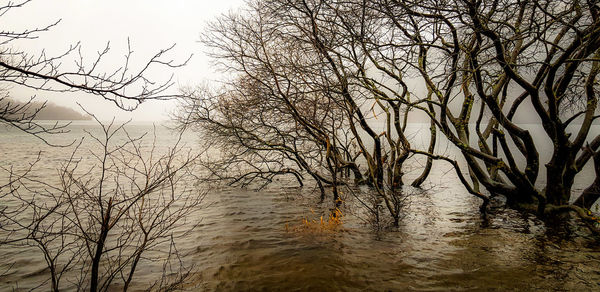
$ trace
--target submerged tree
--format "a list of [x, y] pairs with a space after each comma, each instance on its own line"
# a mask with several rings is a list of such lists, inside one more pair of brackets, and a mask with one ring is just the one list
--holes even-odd
[[[592, 157], [597, 156], [600, 137], [591, 131], [593, 121], [597, 119], [598, 63], [600, 35], [599, 5], [595, 1], [461, 1], [315, 1], [323, 6], [332, 7], [354, 42], [360, 43], [358, 52], [348, 49], [354, 55], [369, 55], [371, 70], [377, 70], [401, 84], [408, 83], [422, 90], [413, 90], [410, 96], [426, 102], [427, 106], [416, 104], [412, 106], [429, 115], [432, 121], [461, 152], [471, 178], [470, 182], [457, 172], [469, 191], [487, 203], [490, 195], [504, 195], [511, 206], [532, 209], [540, 215], [549, 215], [562, 211], [574, 211], [592, 226], [596, 221], [579, 207], [590, 208], [598, 198], [595, 183], [582, 194], [571, 193], [575, 178]], [[535, 140], [525, 125], [517, 124], [516, 117], [533, 114], [543, 128], [545, 140]], [[545, 180], [537, 181], [541, 170], [539, 148], [551, 141], [552, 154], [545, 164]], [[457, 162], [429, 151], [410, 150], [434, 158], [448, 160], [458, 169]], [[386, 91], [385, 83], [374, 84], [374, 90]], [[573, 196], [575, 205], [568, 205]]]
[[[233, 168], [242, 169], [230, 181], [247, 183], [258, 178], [270, 180], [274, 175], [291, 174], [301, 183], [306, 174], [314, 179], [324, 195], [324, 186], [332, 186], [334, 201], [338, 198], [337, 186], [347, 182], [346, 177], [353, 177], [355, 182], [368, 184], [375, 187], [394, 215], [393, 199], [403, 184], [403, 165], [410, 155], [411, 144], [405, 134], [410, 108], [425, 101], [409, 101], [409, 93], [405, 83], [386, 86], [369, 69], [373, 62], [366, 54], [352, 55], [361, 49], [346, 25], [338, 25], [337, 8], [328, 6], [325, 2], [279, 1], [253, 1], [247, 11], [222, 17], [212, 24], [203, 41], [214, 50], [210, 52], [221, 67], [234, 76], [216, 93], [203, 89], [191, 91], [183, 101], [179, 118], [183, 125], [199, 128], [210, 138], [211, 146], [219, 146], [225, 155], [218, 161], [213, 161], [210, 168], [221, 178]], [[421, 184], [429, 171], [431, 160], [429, 166], [415, 185]]]
[[[335, 185], [337, 175], [344, 169], [354, 170], [357, 178], [379, 190], [383, 198], [402, 183], [402, 165], [411, 154], [425, 155], [428, 159], [423, 176], [414, 183], [418, 186], [431, 168], [432, 158], [450, 162], [468, 191], [483, 200], [482, 211], [494, 195], [505, 196], [509, 205], [533, 210], [542, 216], [572, 210], [590, 224], [594, 220], [584, 212], [599, 198], [594, 184], [582, 194], [571, 193], [575, 178], [592, 158], [599, 156], [600, 136], [592, 136], [592, 123], [597, 117], [598, 64], [600, 35], [599, 5], [594, 1], [542, 1], [399, 0], [335, 1], [313, 0], [264, 0], [250, 2], [248, 11], [224, 17], [215, 22], [205, 40], [220, 64], [235, 77], [225, 85], [224, 93], [200, 98], [216, 106], [199, 111], [187, 106], [182, 120], [221, 134], [214, 141], [227, 141], [238, 155], [257, 155], [249, 165], [257, 172], [263, 171], [269, 156], [256, 154], [280, 152], [283, 162], [296, 152], [319, 160], [307, 167], [299, 163], [280, 163], [278, 170], [294, 165], [293, 172], [298, 178], [304, 170], [318, 175], [317, 180]], [[407, 116], [416, 110], [431, 119], [431, 143], [428, 149], [415, 149], [406, 135]], [[435, 153], [435, 130], [441, 131], [462, 155], [461, 161]], [[542, 126], [544, 141], [534, 139], [530, 129], [518, 123], [518, 117], [533, 115]], [[227, 108], [236, 108], [239, 124], [224, 124]], [[276, 141], [264, 140], [261, 147], [245, 144], [255, 133], [258, 138], [279, 136]], [[552, 145], [552, 154], [548, 161], [540, 161], [540, 143]], [[294, 146], [300, 136], [313, 144], [306, 153]], [[383, 117], [384, 131], [377, 130], [372, 119], [376, 116]], [[272, 121], [260, 120], [267, 111]], [[187, 104], [195, 104], [198, 98], [190, 97]], [[539, 180], [540, 173], [545, 173], [545, 179]], [[245, 98], [253, 95], [249, 104]]]
[[[465, 159], [473, 179], [472, 189], [481, 195], [478, 184], [482, 184], [491, 195], [500, 194], [506, 197], [510, 205], [522, 207], [532, 206], [540, 215], [562, 210], [574, 210], [586, 220], [594, 221], [577, 207], [568, 203], [573, 195], [582, 207], [590, 207], [597, 198], [577, 199], [582, 194], [572, 194], [574, 179], [600, 146], [600, 136], [589, 137], [593, 120], [597, 119], [598, 61], [600, 34], [599, 6], [593, 1], [507, 1], [490, 2], [470, 1], [387, 1], [381, 7], [400, 36], [396, 43], [405, 45], [412, 58], [395, 60], [410, 64], [422, 84], [435, 94], [435, 101], [430, 103], [435, 109], [431, 116], [448, 139], [459, 148]], [[546, 179], [539, 184], [540, 162], [539, 150], [543, 141], [535, 140], [529, 130], [515, 121], [515, 115], [536, 115], [552, 148], [551, 158], [545, 165]], [[470, 139], [469, 123], [475, 123], [475, 140]]]

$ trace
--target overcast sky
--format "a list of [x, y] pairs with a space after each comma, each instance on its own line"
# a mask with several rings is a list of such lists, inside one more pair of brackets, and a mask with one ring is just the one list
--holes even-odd
[[[110, 63], [120, 67], [126, 52], [127, 37], [129, 38], [134, 51], [134, 61], [140, 62], [146, 60], [162, 48], [177, 44], [169, 57], [175, 60], [183, 61], [192, 53], [193, 57], [187, 67], [171, 71], [154, 72], [152, 77], [161, 81], [169, 77], [171, 73], [175, 73], [176, 87], [198, 84], [206, 80], [216, 79], [208, 59], [204, 55], [204, 49], [198, 41], [207, 21], [214, 19], [219, 15], [238, 8], [243, 5], [243, 0], [219, 0], [215, 1], [195, 0], [35, 0], [20, 8], [15, 8], [1, 18], [4, 30], [21, 31], [47, 25], [61, 19], [60, 23], [50, 31], [40, 34], [38, 39], [24, 41], [14, 44], [18, 49], [37, 54], [44, 48], [50, 55], [65, 51], [70, 45], [81, 41], [84, 55], [92, 59], [110, 40], [111, 48]], [[173, 110], [173, 104], [168, 102], [151, 102], [143, 105], [131, 114], [116, 110], [113, 104], [85, 94], [62, 94], [39, 92], [13, 87], [13, 95], [22, 98], [35, 94], [40, 99], [46, 98], [60, 105], [77, 108], [76, 101], [103, 119], [111, 119], [114, 115], [120, 120], [132, 119], [142, 121], [168, 119], [167, 112]]]

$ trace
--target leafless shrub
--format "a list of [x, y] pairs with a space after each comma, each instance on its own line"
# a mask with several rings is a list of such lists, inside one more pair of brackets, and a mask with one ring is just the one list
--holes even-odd
[[[176, 246], [177, 241], [193, 230], [194, 219], [190, 219], [198, 208], [204, 195], [195, 188], [193, 168], [196, 157], [182, 148], [178, 141], [171, 149], [157, 149], [156, 137], [150, 142], [143, 137], [131, 137], [124, 126], [111, 123], [104, 125], [99, 122], [102, 130], [100, 136], [89, 131], [86, 138], [91, 140], [90, 148], [86, 150], [83, 137], [66, 161], [57, 170], [58, 182], [53, 183], [28, 174], [35, 164], [18, 175], [11, 169], [6, 169], [9, 173], [10, 183], [2, 187], [4, 202], [12, 202], [11, 207], [0, 209], [2, 242], [18, 248], [37, 247], [47, 266], [48, 281], [41, 284], [40, 289], [56, 291], [73, 288], [79, 290], [102, 291], [145, 287], [151, 290], [171, 290], [183, 283], [192, 268], [184, 263]], [[163, 274], [153, 283], [136, 283], [134, 279], [138, 270], [145, 265], [162, 266]]]

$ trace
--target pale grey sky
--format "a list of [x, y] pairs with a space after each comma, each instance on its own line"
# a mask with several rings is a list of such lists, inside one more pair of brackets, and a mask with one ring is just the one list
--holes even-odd
[[[200, 34], [208, 21], [232, 9], [237, 9], [243, 5], [243, 0], [220, 0], [216, 1], [196, 0], [35, 0], [20, 8], [15, 8], [0, 18], [4, 30], [21, 31], [47, 25], [61, 19], [60, 23], [50, 31], [40, 34], [38, 39], [21, 41], [12, 45], [25, 52], [38, 53], [44, 48], [49, 56], [66, 50], [70, 45], [81, 41], [84, 55], [91, 59], [110, 41], [111, 49], [109, 65], [119, 66], [123, 63], [128, 37], [134, 51], [134, 62], [141, 62], [147, 60], [159, 50], [177, 44], [169, 57], [177, 61], [184, 61], [190, 54], [194, 55], [188, 66], [174, 70], [154, 71], [150, 77], [159, 80], [164, 80], [174, 73], [176, 85], [172, 90], [176, 91], [177, 87], [198, 84], [206, 80], [215, 79], [215, 73], [204, 53], [204, 49], [198, 41]], [[36, 92], [16, 87], [11, 91], [22, 99], [34, 95], [41, 99], [47, 98], [57, 104], [77, 108], [76, 101], [103, 119], [111, 119], [114, 115], [120, 120], [132, 119], [141, 121], [167, 119], [167, 112], [175, 109], [172, 102], [148, 102], [132, 113], [117, 111], [112, 103], [81, 93], [67, 94]], [[67, 58], [63, 65], [67, 67], [73, 65], [72, 58]]]

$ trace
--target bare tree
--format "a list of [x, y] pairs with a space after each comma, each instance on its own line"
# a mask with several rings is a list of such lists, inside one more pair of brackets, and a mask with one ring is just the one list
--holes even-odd
[[[158, 149], [154, 139], [149, 142], [147, 138], [130, 136], [124, 125], [102, 125], [100, 135], [88, 132], [92, 145], [85, 145], [82, 139], [74, 150], [57, 171], [58, 183], [28, 175], [29, 169], [17, 176], [9, 169], [11, 179], [2, 200], [19, 203], [0, 210], [2, 238], [2, 243], [19, 247], [28, 246], [37, 247], [46, 261], [49, 280], [38, 288], [55, 291], [74, 287], [78, 290], [105, 291], [112, 289], [144, 288], [154, 290], [168, 290], [180, 287], [190, 272], [191, 267], [183, 263], [182, 255], [176, 248], [177, 241], [192, 231], [195, 224], [188, 219], [195, 214], [204, 195], [194, 185], [195, 181], [193, 171], [195, 156], [181, 148], [178, 142], [170, 149]], [[164, 270], [162, 277], [151, 283], [135, 283], [136, 270], [148, 263]]]
[[[414, 154], [425, 155], [428, 159], [422, 175], [413, 184], [422, 184], [435, 159], [449, 162], [468, 191], [482, 200], [484, 212], [491, 196], [504, 195], [510, 206], [531, 210], [543, 217], [572, 210], [591, 226], [596, 223], [586, 211], [598, 198], [593, 185], [582, 194], [572, 194], [574, 179], [600, 148], [600, 137], [589, 137], [593, 122], [597, 119], [598, 51], [600, 38], [597, 1], [471, 1], [467, 0], [431, 1], [391, 0], [351, 1], [293, 0], [250, 1], [247, 12], [223, 17], [216, 21], [205, 39], [221, 66], [236, 76], [228, 85], [228, 104], [238, 108], [235, 114], [248, 121], [241, 111], [259, 117], [265, 105], [288, 126], [284, 132], [274, 123], [269, 127], [274, 133], [284, 133], [287, 138], [269, 146], [288, 145], [289, 138], [309, 137], [316, 147], [310, 153], [321, 153], [320, 173], [335, 187], [342, 169], [358, 170], [362, 181], [375, 187], [394, 215], [391, 196], [402, 183], [404, 162]], [[408, 116], [416, 110], [430, 117], [431, 125], [430, 146], [426, 149], [416, 149], [405, 134]], [[540, 183], [540, 145], [526, 127], [517, 123], [516, 117], [532, 114], [541, 122], [546, 139], [552, 142], [552, 156], [545, 164], [545, 181]], [[458, 150], [465, 162], [435, 153], [435, 131], [440, 131]], [[314, 123], [314, 117], [334, 120], [350, 134], [349, 144], [339, 145], [340, 134], [324, 124]], [[221, 109], [207, 107], [202, 115], [205, 121]], [[372, 117], [383, 117], [384, 131], [377, 131]], [[245, 153], [244, 137], [237, 136], [238, 153]], [[237, 102], [246, 94], [254, 94], [252, 103]], [[260, 133], [254, 125], [243, 129], [246, 134]], [[290, 132], [294, 127], [302, 127], [308, 135]], [[212, 125], [233, 131], [239, 125]], [[264, 155], [255, 158], [249, 165], [258, 166]], [[299, 167], [293, 170], [298, 175], [307, 168]], [[251, 82], [256, 90], [249, 90], [245, 82]], [[225, 130], [217, 140], [228, 138]], [[346, 153], [350, 144], [357, 149]], [[574, 195], [576, 205], [568, 204]], [[311, 112], [304, 108], [324, 109]], [[307, 105], [307, 96], [313, 97]]]
[[[207, 44], [215, 48], [214, 57], [222, 57], [224, 69], [237, 73], [220, 94], [207, 94], [205, 90], [189, 94], [179, 119], [185, 125], [193, 124], [206, 129], [205, 134], [214, 137], [210, 140], [215, 146], [222, 142], [222, 149], [229, 153], [229, 162], [243, 164], [251, 170], [239, 178], [245, 181], [251, 178], [270, 177], [274, 174], [292, 174], [300, 179], [300, 171], [306, 172], [316, 181], [324, 195], [323, 185], [332, 185], [335, 199], [338, 195], [336, 189], [338, 174], [347, 169], [351, 170], [357, 180], [362, 180], [362, 176], [355, 162], [356, 156], [352, 152], [350, 139], [338, 134], [348, 121], [345, 110], [340, 106], [335, 93], [326, 90], [327, 79], [319, 56], [310, 51], [311, 45], [301, 40], [295, 40], [293, 35], [281, 34], [275, 22], [262, 21], [257, 8], [252, 16], [246, 19], [238, 15], [231, 15], [212, 25], [211, 35], [206, 37]], [[280, 37], [269, 40], [262, 37], [267, 34], [276, 34]], [[245, 52], [249, 48], [257, 49], [248, 57]]]
[[[598, 6], [595, 1], [410, 1], [393, 1], [368, 1], [367, 8], [378, 12], [387, 21], [390, 34], [396, 37], [392, 40], [374, 40], [378, 45], [373, 48], [377, 52], [386, 47], [395, 52], [385, 54], [396, 57], [380, 63], [381, 69], [393, 73], [394, 68], [406, 65], [404, 75], [414, 76], [413, 82], [421, 84], [434, 98], [428, 99], [429, 115], [443, 133], [461, 152], [466, 161], [471, 180], [461, 179], [470, 192], [483, 199], [485, 205], [491, 195], [504, 195], [511, 206], [532, 210], [542, 216], [553, 216], [556, 212], [575, 211], [584, 221], [593, 225], [595, 221], [576, 205], [568, 205], [572, 196], [579, 206], [589, 208], [597, 198], [593, 191], [572, 194], [574, 179], [588, 162], [600, 145], [600, 136], [588, 138], [593, 121], [597, 118], [597, 87], [599, 33]], [[541, 164], [539, 151], [542, 141], [535, 141], [528, 129], [516, 122], [515, 117], [521, 115], [534, 115], [543, 127], [544, 135], [551, 142], [552, 156], [545, 164], [546, 179], [542, 185], [538, 180]], [[468, 124], [475, 124], [474, 134]], [[428, 153], [422, 153], [431, 157], [442, 158]], [[589, 199], [576, 199], [586, 195]]]
[[[269, 181], [274, 175], [291, 174], [301, 183], [305, 175], [315, 180], [324, 198], [324, 186], [331, 186], [334, 202], [339, 198], [338, 186], [349, 182], [346, 178], [353, 177], [355, 182], [369, 184], [375, 188], [394, 217], [399, 218], [393, 200], [403, 184], [403, 165], [412, 154], [410, 142], [405, 134], [411, 108], [424, 104], [424, 100], [410, 100], [410, 92], [400, 77], [392, 86], [371, 73], [375, 60], [363, 53], [355, 21], [353, 7], [328, 1], [278, 1], [252, 1], [243, 13], [226, 15], [214, 22], [203, 40], [212, 49], [211, 53], [221, 68], [234, 76], [217, 95], [202, 90], [187, 94], [179, 119], [183, 125], [199, 128], [208, 136], [212, 146], [219, 146], [226, 158], [212, 164], [213, 173], [220, 173], [217, 177], [229, 177], [234, 183], [263, 177]], [[432, 159], [428, 157], [427, 168], [414, 183], [417, 187], [424, 181], [431, 168]], [[435, 148], [435, 138], [431, 138], [431, 149]], [[231, 169], [242, 169], [237, 174]]]

